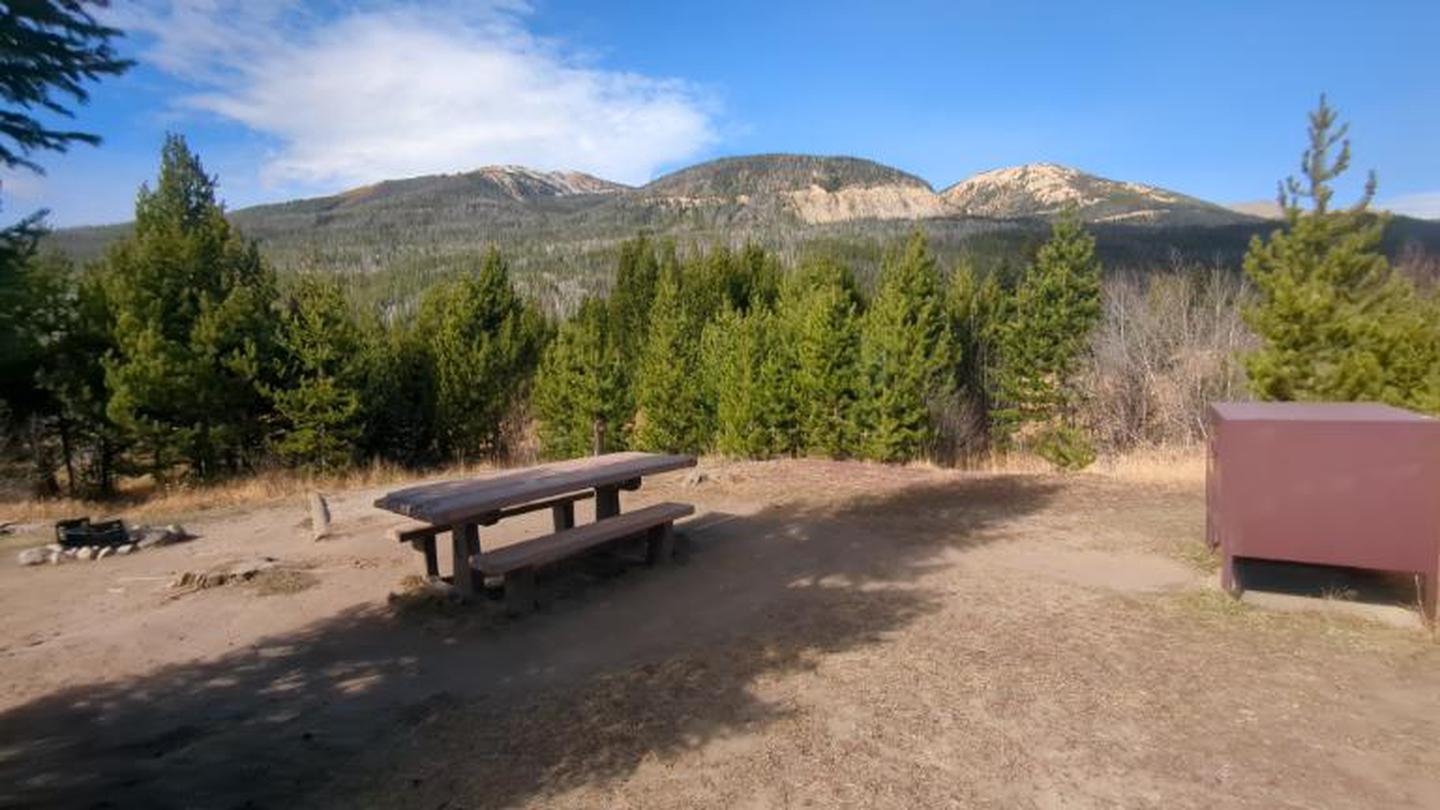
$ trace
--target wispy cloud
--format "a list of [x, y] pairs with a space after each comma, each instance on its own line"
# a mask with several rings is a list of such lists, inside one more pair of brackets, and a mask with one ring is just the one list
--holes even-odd
[[266, 159], [263, 175], [271, 182], [360, 184], [384, 178], [464, 169], [491, 163], [516, 163], [544, 169], [576, 169], [635, 184], [649, 179], [660, 165], [690, 158], [715, 139], [713, 106], [705, 93], [688, 82], [599, 68], [564, 43], [533, 37], [524, 26], [529, 7], [519, 1], [472, 4], [367, 3], [317, 9], [288, 0], [157, 0], [113, 9], [116, 24], [142, 35], [148, 47], [141, 57], [195, 88], [179, 104], [237, 122], [276, 139], [280, 148]]
[[1434, 191], [1404, 195], [1381, 201], [1377, 207], [1389, 210], [1395, 213], [1425, 219], [1440, 219], [1440, 191]]

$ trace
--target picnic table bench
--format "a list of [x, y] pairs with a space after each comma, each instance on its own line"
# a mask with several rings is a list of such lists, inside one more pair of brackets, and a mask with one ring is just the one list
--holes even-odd
[[[663, 503], [621, 514], [619, 491], [638, 489], [646, 476], [695, 466], [692, 456], [629, 452], [621, 452], [534, 466], [484, 478], [455, 480], [414, 486], [386, 494], [374, 502], [376, 507], [423, 521], [421, 525], [395, 531], [394, 537], [424, 553], [427, 575], [438, 576], [437, 535], [450, 532], [453, 563], [453, 585], [464, 599], [472, 597], [484, 576], [503, 575], [507, 606], [521, 612], [534, 603], [534, 571], [601, 544], [623, 538], [645, 536], [649, 562], [668, 560], [673, 546], [673, 521], [694, 513], [691, 504]], [[547, 509], [552, 511], [554, 533], [485, 551], [478, 530], [511, 517]], [[574, 503], [594, 497], [596, 522], [576, 527]]]

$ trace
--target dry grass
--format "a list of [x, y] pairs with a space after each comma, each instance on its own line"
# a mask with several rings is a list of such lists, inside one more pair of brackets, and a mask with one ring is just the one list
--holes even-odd
[[377, 463], [336, 475], [317, 476], [288, 471], [268, 471], [253, 476], [208, 484], [193, 485], [181, 484], [158, 488], [147, 478], [122, 481], [117, 498], [100, 501], [68, 498], [40, 499], [14, 496], [0, 500], [0, 522], [16, 522], [54, 520], [80, 515], [113, 516], [135, 520], [171, 518], [217, 509], [273, 503], [315, 490], [329, 492], [376, 487], [428, 477], [459, 476], [492, 469], [493, 465], [456, 465], [423, 473], [390, 464]]
[[[1165, 447], [1143, 448], [1116, 455], [1102, 456], [1082, 473], [1128, 482], [1154, 484], [1192, 484], [1203, 481], [1206, 473], [1205, 450], [1198, 444]], [[1059, 472], [1053, 463], [1033, 454], [1019, 452], [1007, 454], [994, 454], [965, 463], [962, 468], [977, 472], [1005, 474], [1050, 474]], [[927, 468], [939, 467], [932, 462], [924, 461], [909, 465]]]
[[1197, 542], [1192, 540], [1179, 544], [1174, 550], [1174, 556], [1199, 572], [1207, 575], [1217, 573], [1221, 565], [1220, 555], [1203, 540]]
[[[281, 501], [309, 491], [334, 492], [383, 486], [428, 478], [458, 477], [496, 469], [492, 464], [457, 465], [421, 472], [389, 464], [376, 463], [337, 475], [315, 476], [289, 471], [268, 471], [249, 477], [202, 485], [181, 484], [158, 488], [147, 478], [125, 480], [116, 499], [101, 501], [63, 498], [39, 499], [0, 492], [0, 523], [48, 521], [83, 515], [119, 517], [134, 521], [179, 519], [187, 515], [218, 509], [251, 506]], [[1141, 449], [1118, 456], [1103, 457], [1083, 473], [1138, 483], [1163, 484], [1187, 484], [1204, 480], [1205, 468], [1203, 447]], [[964, 468], [982, 473], [1047, 474], [1056, 472], [1054, 465], [1036, 456], [1019, 453], [993, 456], [966, 464]], [[915, 461], [910, 467], [939, 468], [933, 461]]]
[[1237, 630], [1273, 639], [1275, 644], [1285, 647], [1304, 641], [1317, 640], [1349, 650], [1376, 653], [1414, 652], [1425, 649], [1436, 641], [1434, 634], [1418, 634], [1412, 630], [1394, 627], [1364, 617], [1331, 611], [1313, 610], [1290, 612], [1261, 609], [1234, 598], [1219, 590], [1195, 589], [1156, 600], [1160, 615], [1179, 617], [1189, 622], [1220, 630]]
[[319, 578], [310, 572], [297, 568], [277, 568], [259, 573], [246, 584], [253, 587], [258, 596], [269, 596], [288, 595], [307, 590], [319, 584]]

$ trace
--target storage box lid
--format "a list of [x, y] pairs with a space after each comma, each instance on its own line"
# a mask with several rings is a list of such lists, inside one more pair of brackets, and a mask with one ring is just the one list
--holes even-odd
[[1223, 402], [1210, 405], [1212, 418], [1218, 421], [1316, 421], [1361, 422], [1434, 422], [1431, 417], [1411, 411], [1379, 403], [1300, 402]]

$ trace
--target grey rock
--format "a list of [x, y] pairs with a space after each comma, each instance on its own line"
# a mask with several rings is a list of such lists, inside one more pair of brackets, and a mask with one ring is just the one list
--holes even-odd
[[132, 544], [123, 545], [116, 548], [115, 552], [117, 556], [124, 556], [133, 553], [136, 549], [136, 545], [132, 543]]
[[61, 552], [50, 551], [48, 555], [48, 563], [52, 565], [57, 565], [69, 559]]
[[95, 556], [95, 560], [103, 559], [115, 553], [116, 549], [114, 546], [104, 546], [99, 549]]
[[17, 556], [17, 563], [22, 566], [30, 566], [39, 565], [47, 562], [51, 552], [47, 547], [37, 547], [20, 551]]
[[83, 546], [77, 552], [74, 558], [81, 560], [91, 560], [94, 556], [96, 552], [95, 548], [91, 546]]
[[141, 527], [132, 532], [132, 540], [139, 549], [146, 549], [154, 547], [168, 545], [185, 540], [188, 536], [183, 528], [177, 525], [173, 525], [166, 527]]

